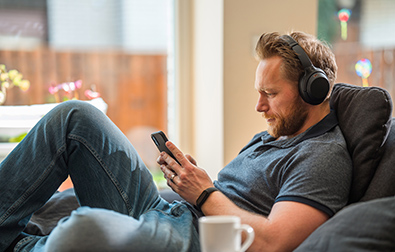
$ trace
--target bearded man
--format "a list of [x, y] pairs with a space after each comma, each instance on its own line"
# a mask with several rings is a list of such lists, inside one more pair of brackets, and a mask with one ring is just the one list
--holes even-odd
[[[126, 138], [101, 112], [82, 102], [74, 101], [61, 104], [42, 119], [0, 166], [0, 250], [35, 251], [200, 251], [197, 221], [201, 215], [234, 215], [240, 217], [242, 223], [250, 225], [255, 230], [255, 239], [248, 251], [292, 251], [318, 227], [347, 204], [351, 181], [351, 160], [335, 114], [329, 107], [330, 91], [335, 81], [337, 69], [334, 56], [328, 47], [312, 36], [301, 32], [295, 32], [285, 35], [266, 33], [261, 36], [256, 47], [259, 63], [256, 72], [255, 88], [259, 96], [256, 109], [267, 120], [268, 130], [257, 134], [241, 151], [238, 156], [219, 172], [218, 179], [214, 183], [190, 155], [185, 155], [170, 141], [166, 144], [179, 162], [163, 152], [157, 159], [170, 187], [182, 197], [184, 201], [169, 203], [160, 197], [148, 170]], [[62, 220], [49, 236], [41, 237], [24, 234], [23, 229], [32, 213], [44, 204], [68, 175], [72, 178], [77, 197], [82, 207], [73, 212], [70, 217]]]

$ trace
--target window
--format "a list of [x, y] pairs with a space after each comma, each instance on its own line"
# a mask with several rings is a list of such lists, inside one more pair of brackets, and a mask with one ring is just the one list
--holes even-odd
[[[45, 0], [0, 0], [0, 64], [4, 64], [8, 70], [17, 69], [30, 84], [30, 88], [26, 91], [16, 87], [8, 88], [3, 106], [10, 105], [28, 105], [60, 102], [71, 99], [89, 100], [100, 96], [108, 105], [107, 114], [122, 131], [130, 138], [144, 138], [143, 143], [153, 147], [146, 150], [141, 147], [140, 154], [148, 160], [147, 166], [156, 165], [157, 150], [151, 142], [149, 135], [153, 130], [167, 130], [168, 104], [168, 87], [172, 84], [168, 75], [168, 60], [172, 58], [167, 48], [172, 48], [173, 40], [171, 36], [173, 0], [71, 0], [67, 1]], [[138, 150], [140, 139], [132, 140]]]

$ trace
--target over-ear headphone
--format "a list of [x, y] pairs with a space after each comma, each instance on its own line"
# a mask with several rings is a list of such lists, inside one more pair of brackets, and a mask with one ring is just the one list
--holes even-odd
[[281, 36], [294, 51], [302, 64], [304, 71], [304, 73], [299, 80], [299, 93], [302, 98], [305, 102], [313, 105], [317, 105], [323, 102], [328, 94], [330, 87], [329, 81], [325, 73], [322, 69], [315, 67], [312, 63], [310, 59], [304, 50], [292, 37], [288, 35]]

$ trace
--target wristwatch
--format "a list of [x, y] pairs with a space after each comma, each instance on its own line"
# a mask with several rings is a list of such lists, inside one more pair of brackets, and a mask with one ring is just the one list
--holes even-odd
[[209, 196], [209, 195], [215, 191], [218, 191], [218, 189], [214, 187], [210, 187], [210, 188], [205, 189], [198, 198], [196, 202], [196, 206], [199, 211], [201, 211], [201, 208], [202, 206], [205, 202]]

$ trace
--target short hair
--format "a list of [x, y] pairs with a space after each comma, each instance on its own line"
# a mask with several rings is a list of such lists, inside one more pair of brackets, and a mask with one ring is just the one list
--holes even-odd
[[[292, 82], [298, 83], [304, 72], [302, 64], [296, 54], [280, 34], [276, 32], [266, 33], [262, 34], [256, 46], [256, 52], [259, 59], [260, 60], [266, 59], [275, 56], [279, 56], [284, 60], [281, 66], [281, 70], [283, 77]], [[297, 41], [298, 43], [304, 50], [309, 57], [314, 66], [323, 70], [327, 76], [332, 90], [332, 88], [337, 78], [337, 66], [335, 57], [329, 46], [312, 35], [301, 32], [292, 32], [287, 34]]]

